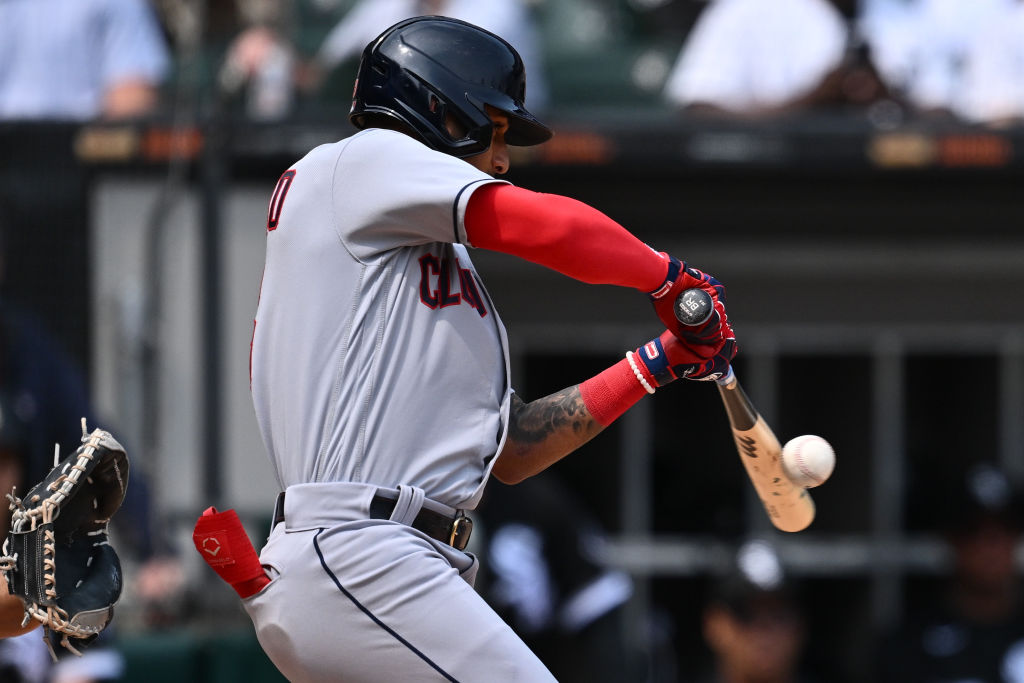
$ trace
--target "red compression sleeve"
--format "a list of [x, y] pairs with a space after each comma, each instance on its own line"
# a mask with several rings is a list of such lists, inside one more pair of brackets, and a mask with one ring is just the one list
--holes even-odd
[[595, 376], [579, 384], [581, 397], [588, 410], [597, 422], [607, 427], [648, 393], [639, 382], [626, 358]]
[[608, 216], [581, 202], [564, 196], [540, 193], [505, 184], [487, 184], [474, 192], [468, 203], [465, 224], [470, 243], [476, 247], [512, 254], [590, 284], [609, 284], [635, 288], [645, 292], [653, 291], [664, 282], [669, 264], [663, 256], [649, 247]]

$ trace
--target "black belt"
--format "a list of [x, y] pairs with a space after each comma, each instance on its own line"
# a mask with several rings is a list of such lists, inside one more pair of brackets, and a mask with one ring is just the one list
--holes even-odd
[[[468, 544], [473, 528], [473, 521], [460, 511], [455, 517], [450, 517], [427, 508], [422, 507], [410, 525], [434, 539], [450, 545], [459, 550], [464, 550]], [[372, 519], [389, 519], [398, 501], [377, 494], [372, 499], [369, 512]], [[272, 528], [285, 520], [284, 506], [285, 492], [281, 492], [277, 497], [272, 524]]]

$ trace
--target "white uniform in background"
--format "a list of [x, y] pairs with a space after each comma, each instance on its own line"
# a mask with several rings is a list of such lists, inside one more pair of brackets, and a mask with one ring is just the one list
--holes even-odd
[[961, 104], [959, 112], [966, 119], [976, 122], [1004, 122], [1008, 120], [1024, 118], [1024, 3], [1017, 3], [1008, 14], [991, 23], [968, 47], [964, 71]]
[[33, 0], [0, 2], [0, 119], [33, 119], [88, 120], [101, 114], [106, 90], [120, 82], [138, 80], [156, 85], [162, 82], [171, 67], [170, 57], [152, 6], [144, 0]]
[[865, 5], [861, 22], [861, 31], [870, 48], [877, 67], [887, 85], [920, 109], [944, 109], [962, 115], [969, 99], [965, 91], [968, 52], [973, 44], [990, 40], [994, 35], [993, 29], [1006, 21], [1017, 4], [1015, 0], [921, 0], [869, 0]]
[[829, 72], [839, 66], [847, 47], [849, 29], [843, 17], [828, 0], [715, 0], [702, 13], [684, 45], [666, 83], [665, 97], [679, 107], [703, 102], [734, 111], [754, 110], [782, 105], [813, 90]]

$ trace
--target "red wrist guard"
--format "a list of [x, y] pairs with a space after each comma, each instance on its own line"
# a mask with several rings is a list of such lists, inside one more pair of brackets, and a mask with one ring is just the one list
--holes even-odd
[[616, 364], [580, 384], [579, 386], [582, 399], [588, 410], [598, 423], [608, 426], [648, 393], [638, 380], [627, 360], [623, 359]]
[[259, 558], [235, 510], [218, 512], [215, 507], [209, 507], [197, 521], [193, 535], [193, 540], [197, 550], [209, 566], [243, 598], [254, 595], [271, 581], [260, 564]]

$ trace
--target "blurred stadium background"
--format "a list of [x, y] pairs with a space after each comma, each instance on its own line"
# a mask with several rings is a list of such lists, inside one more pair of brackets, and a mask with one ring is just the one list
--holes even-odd
[[[783, 441], [806, 432], [829, 438], [839, 457], [834, 477], [814, 493], [819, 515], [811, 529], [791, 536], [771, 530], [740, 467], [714, 388], [698, 384], [675, 386], [657, 401], [643, 402], [592, 444], [551, 472], [594, 512], [609, 534], [600, 559], [634, 579], [624, 635], [654, 659], [660, 642], [683, 664], [707, 658], [698, 620], [708, 582], [723, 570], [736, 543], [753, 536], [772, 540], [790, 574], [804, 583], [812, 622], [813, 666], [821, 680], [868, 681], [874, 640], [933, 594], [952, 562], [938, 531], [958, 496], [949, 494], [976, 462], [998, 463], [1016, 484], [1024, 478], [1024, 226], [1024, 131], [842, 107], [763, 119], [690, 117], [671, 108], [661, 94], [669, 69], [705, 3], [693, 0], [536, 0], [530, 5], [541, 31], [550, 98], [543, 115], [557, 132], [550, 144], [517, 153], [509, 179], [525, 188], [574, 196], [604, 211], [654, 246], [689, 259], [727, 284], [744, 385]], [[242, 20], [235, 2], [154, 2], [176, 61], [157, 114], [135, 123], [0, 122], [0, 167], [43, 182], [53, 197], [47, 230], [9, 240], [5, 291], [35, 308], [88, 373], [93, 399], [132, 450], [133, 462], [151, 481], [155, 508], [180, 556], [183, 585], [156, 606], [126, 592], [115, 642], [129, 657], [125, 681], [277, 680], [257, 649], [234, 595], [201, 564], [189, 541], [194, 519], [209, 505], [239, 510], [257, 543], [264, 538], [276, 489], [256, 426], [248, 393], [248, 346], [261, 273], [267, 200], [278, 175], [311, 147], [352, 133], [346, 117], [355, 60], [337, 66], [315, 95], [295, 92], [285, 113], [258, 121], [242, 95], [223, 89], [217, 75]], [[483, 253], [473, 255], [510, 332], [518, 391], [535, 397], [589, 376], [656, 331], [645, 303], [629, 292], [581, 285], [514, 259]], [[291, 0], [279, 18], [299, 54], [310, 56], [352, 0]]]

